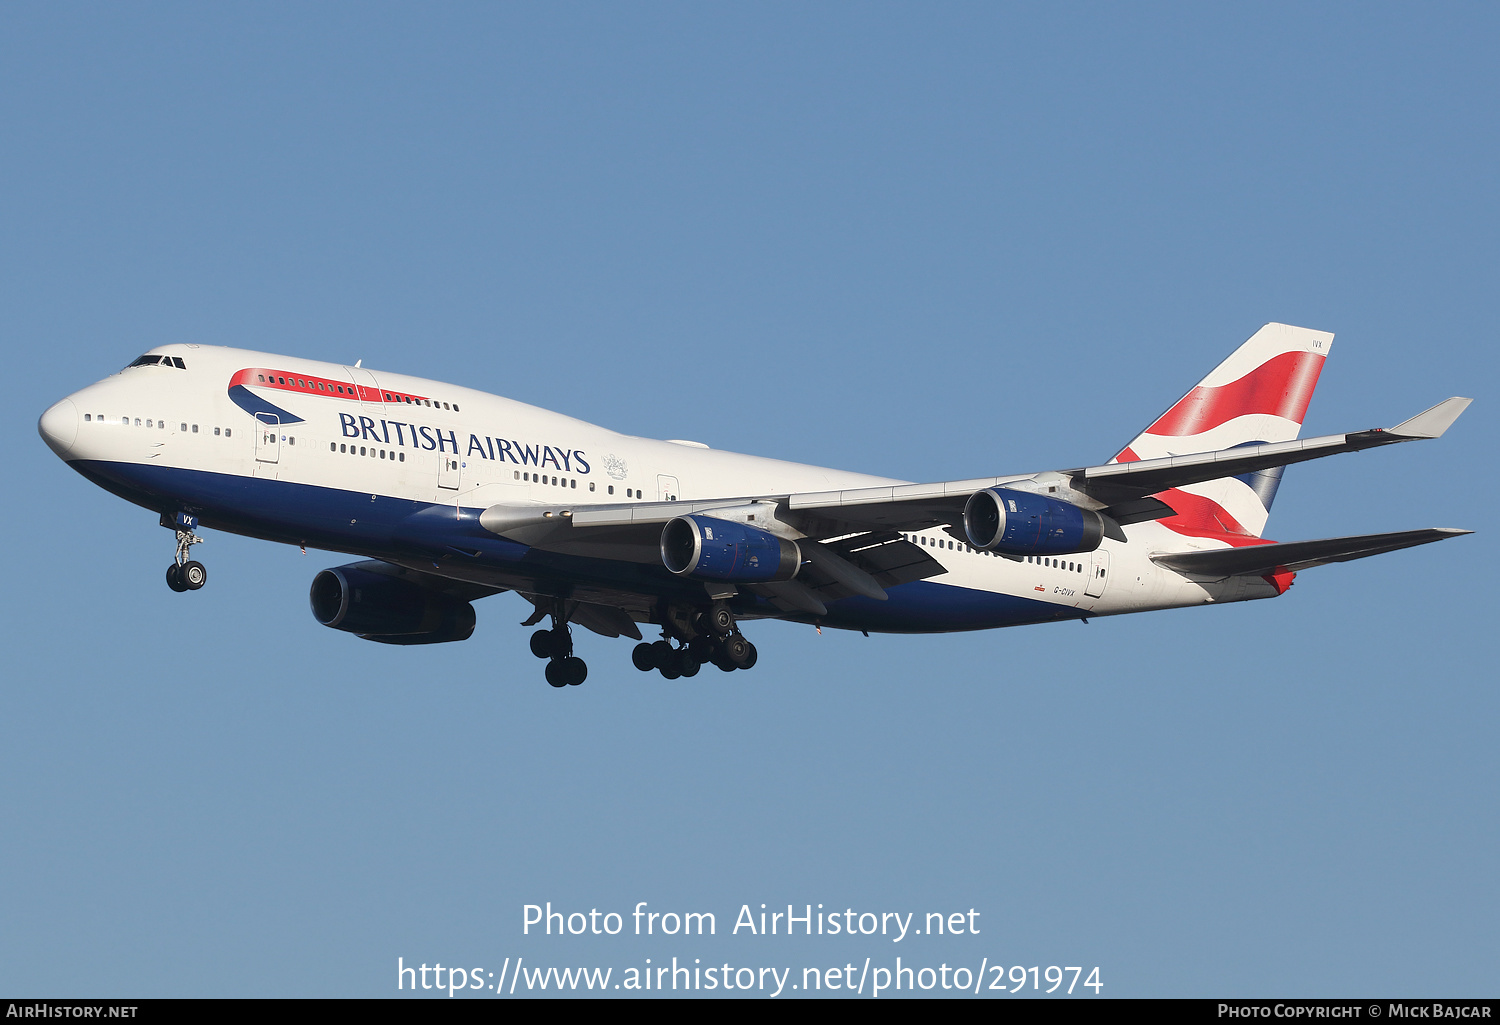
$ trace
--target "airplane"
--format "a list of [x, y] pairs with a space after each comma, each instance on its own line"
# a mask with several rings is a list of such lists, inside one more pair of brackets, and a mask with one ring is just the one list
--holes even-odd
[[[37, 426], [49, 447], [87, 480], [156, 514], [177, 540], [166, 583], [177, 593], [203, 588], [208, 571], [193, 555], [200, 527], [358, 556], [361, 561], [323, 570], [312, 581], [309, 604], [318, 623], [369, 640], [401, 646], [466, 640], [475, 630], [474, 600], [510, 590], [530, 601], [531, 650], [554, 688], [582, 684], [588, 668], [574, 653], [571, 626], [634, 640], [635, 668], [676, 680], [711, 664], [726, 672], [752, 668], [759, 656], [740, 624], [770, 618], [863, 632], [922, 633], [975, 630], [1275, 597], [1287, 592], [1297, 572], [1471, 533], [1446, 527], [1282, 543], [1262, 537], [1285, 465], [1443, 434], [1472, 400], [1452, 397], [1395, 426], [1298, 440], [1302, 422], [1332, 342], [1331, 333], [1273, 323], [1263, 327], [1107, 462], [1076, 468], [919, 484], [718, 450], [697, 441], [637, 438], [472, 388], [354, 366], [192, 343], [162, 345], [45, 410]], [[640, 627], [658, 627], [661, 639], [647, 642]]]

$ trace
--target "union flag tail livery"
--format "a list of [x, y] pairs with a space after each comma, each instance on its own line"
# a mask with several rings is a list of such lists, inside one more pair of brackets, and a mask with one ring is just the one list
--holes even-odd
[[[1276, 323], [1266, 324], [1131, 442], [1110, 462], [1128, 462], [1296, 440], [1333, 339], [1333, 334]], [[1158, 522], [1184, 536], [1214, 537], [1240, 545], [1262, 535], [1284, 468], [1278, 467], [1184, 486], [1158, 496], [1176, 512]]]
[[[1284, 465], [1443, 434], [1470, 401], [1453, 397], [1393, 427], [1297, 440], [1333, 335], [1269, 323], [1106, 464], [922, 484], [715, 450], [698, 442], [642, 439], [461, 385], [287, 356], [185, 343], [161, 346], [46, 409], [37, 425], [45, 443], [84, 478], [147, 510], [175, 535], [176, 553], [165, 580], [179, 594], [204, 587], [208, 570], [194, 557], [200, 525], [276, 542], [348, 553], [364, 560], [325, 569], [311, 581], [310, 609], [320, 625], [385, 645], [423, 645], [467, 640], [476, 628], [473, 602], [509, 590], [529, 603], [530, 648], [554, 688], [583, 683], [588, 668], [574, 652], [572, 627], [635, 640], [631, 663], [670, 679], [754, 667], [759, 656], [740, 626], [765, 617], [866, 632], [931, 633], [1066, 621], [1279, 596], [1298, 571], [1454, 537], [1467, 531], [1437, 528], [1277, 543], [1261, 537]], [[992, 474], [992, 451], [976, 447], [974, 461]]]

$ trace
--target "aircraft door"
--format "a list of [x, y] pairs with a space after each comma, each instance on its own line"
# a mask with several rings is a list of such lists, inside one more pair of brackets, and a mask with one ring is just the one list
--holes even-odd
[[1086, 595], [1094, 597], [1102, 597], [1107, 583], [1107, 576], [1109, 569], [1110, 559], [1108, 551], [1101, 548], [1095, 550], [1092, 554], [1088, 580], [1085, 590]]
[[279, 463], [280, 429], [279, 416], [267, 413], [256, 413], [258, 432], [255, 449], [257, 461], [265, 463]]
[[383, 405], [380, 388], [375, 378], [369, 371], [355, 367], [344, 367], [350, 379], [356, 387], [356, 393], [360, 399], [363, 406], [368, 409], [378, 411], [382, 409]]
[[657, 475], [658, 487], [658, 501], [674, 501], [678, 500], [679, 488], [677, 478], [666, 475]]
[[462, 464], [459, 455], [439, 451], [438, 456], [439, 460], [438, 487], [446, 489], [457, 490], [460, 486]]

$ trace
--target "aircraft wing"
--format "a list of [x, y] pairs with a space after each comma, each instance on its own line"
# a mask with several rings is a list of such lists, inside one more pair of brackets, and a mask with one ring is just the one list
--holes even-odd
[[1350, 561], [1471, 533], [1467, 530], [1452, 528], [1425, 529], [1304, 541], [1267, 544], [1225, 549], [1156, 555], [1151, 558], [1159, 565], [1191, 575], [1218, 578], [1236, 575], [1260, 575], [1282, 570], [1294, 572], [1330, 563]]
[[931, 484], [902, 485], [787, 496], [788, 509], [898, 529], [922, 529], [935, 523], [953, 523], [971, 494], [994, 485], [1045, 494], [1103, 513], [1122, 525], [1172, 514], [1169, 506], [1149, 496], [1177, 487], [1384, 445], [1440, 437], [1473, 400], [1454, 396], [1392, 428], [1318, 437], [1290, 442], [1249, 446], [1020, 476], [987, 478]]
[[[1124, 541], [1120, 526], [1173, 514], [1171, 507], [1153, 496], [1171, 488], [1373, 447], [1441, 436], [1472, 400], [1455, 396], [1391, 428], [1058, 471], [921, 484], [901, 484], [824, 492], [736, 496], [705, 500], [564, 506], [492, 506], [481, 513], [480, 524], [491, 532], [545, 551], [659, 565], [661, 526], [675, 517], [696, 513], [711, 515], [763, 505], [765, 523], [794, 530], [809, 559], [814, 590], [824, 598], [858, 593], [883, 598], [883, 588], [942, 572], [938, 563], [898, 533], [942, 528], [963, 542], [961, 519], [966, 502], [978, 491], [997, 486], [1037, 493], [1099, 512], [1106, 518], [1106, 534]], [[803, 610], [817, 605], [799, 592], [787, 600]]]

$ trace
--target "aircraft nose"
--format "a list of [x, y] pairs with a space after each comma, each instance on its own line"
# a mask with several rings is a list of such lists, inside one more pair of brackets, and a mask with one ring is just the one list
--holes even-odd
[[46, 410], [39, 419], [38, 426], [39, 433], [53, 451], [65, 460], [70, 454], [78, 433], [79, 423], [79, 416], [77, 408], [71, 399], [63, 399]]

